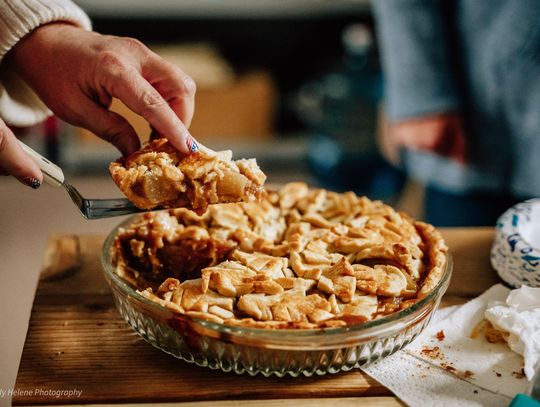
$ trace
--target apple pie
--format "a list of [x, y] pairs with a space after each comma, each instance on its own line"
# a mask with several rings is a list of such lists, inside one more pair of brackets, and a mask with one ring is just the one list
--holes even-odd
[[310, 189], [305, 183], [289, 183], [277, 192], [270, 192], [259, 202], [244, 202], [210, 206], [202, 216], [183, 208], [142, 214], [126, 227], [120, 229], [113, 246], [113, 262], [117, 274], [134, 286], [141, 295], [175, 312], [228, 325], [264, 328], [315, 328], [336, 327], [362, 323], [405, 309], [430, 293], [442, 277], [447, 262], [447, 247], [438, 231], [431, 225], [417, 221], [381, 202], [358, 196], [351, 192], [342, 194], [320, 189]]
[[204, 212], [209, 204], [258, 200], [263, 193], [263, 187], [266, 177], [257, 165], [255, 159], [245, 159], [233, 161], [231, 151], [214, 152], [206, 149], [183, 156], [166, 139], [162, 138], [151, 141], [140, 150], [125, 158], [120, 158], [109, 166], [111, 176], [120, 189], [138, 208], [148, 210], [158, 207], [163, 208], [183, 207]]

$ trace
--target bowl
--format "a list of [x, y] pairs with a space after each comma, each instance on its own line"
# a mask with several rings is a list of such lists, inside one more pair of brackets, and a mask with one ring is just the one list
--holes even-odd
[[490, 256], [492, 266], [503, 280], [515, 288], [525, 285], [533, 287], [540, 287], [540, 199], [533, 199], [518, 204], [510, 208], [497, 220], [495, 237]]
[[360, 324], [337, 328], [317, 329], [281, 329], [277, 330], [228, 326], [176, 313], [142, 296], [128, 283], [115, 273], [115, 268], [111, 261], [111, 249], [119, 228], [133, 221], [134, 216], [115, 228], [108, 236], [103, 246], [102, 261], [106, 279], [111, 288], [116, 306], [121, 315], [138, 334], [153, 346], [184, 361], [213, 369], [242, 374], [272, 376], [309, 376], [340, 372], [362, 367], [390, 355], [404, 347], [419, 335], [429, 322], [449, 284], [452, 271], [452, 261], [448, 255], [443, 276], [431, 293], [408, 308], [381, 318]]

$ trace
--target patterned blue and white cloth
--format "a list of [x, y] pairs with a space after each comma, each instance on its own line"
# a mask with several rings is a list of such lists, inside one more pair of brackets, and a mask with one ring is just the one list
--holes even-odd
[[496, 227], [496, 234], [491, 253], [491, 263], [502, 279], [515, 288], [523, 286], [540, 287], [540, 199], [534, 199], [516, 205], [508, 210], [498, 219]]

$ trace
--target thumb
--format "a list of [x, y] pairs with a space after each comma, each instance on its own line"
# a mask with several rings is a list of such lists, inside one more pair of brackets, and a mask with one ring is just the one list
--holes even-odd
[[13, 133], [1, 119], [0, 122], [0, 168], [2, 172], [6, 172], [16, 178], [21, 182], [35, 189], [39, 188], [42, 182], [43, 178], [41, 171], [37, 165], [22, 149]]

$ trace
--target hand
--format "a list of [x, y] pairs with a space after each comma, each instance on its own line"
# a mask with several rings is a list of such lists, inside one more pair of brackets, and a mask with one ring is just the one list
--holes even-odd
[[467, 160], [466, 151], [466, 139], [461, 116], [457, 113], [445, 113], [425, 117], [412, 119], [390, 123], [382, 142], [383, 150], [391, 157], [391, 161], [396, 161], [398, 155], [396, 150], [403, 147], [413, 150], [418, 150], [429, 151], [456, 161], [462, 164], [466, 164]]
[[180, 69], [161, 58], [135, 39], [101, 35], [64, 23], [54, 23], [40, 27], [19, 42], [8, 54], [8, 61], [16, 72], [31, 86], [49, 108], [60, 118], [74, 125], [86, 128], [113, 144], [126, 156], [140, 148], [140, 142], [134, 130], [122, 116], [108, 110], [113, 97], [118, 98], [132, 110], [145, 118], [154, 129], [168, 138], [173, 146], [185, 154], [189, 154], [193, 141], [188, 131], [194, 110], [195, 82]]
[[1, 119], [0, 122], [0, 175], [10, 174], [25, 184], [35, 189], [39, 188], [42, 182], [42, 174], [38, 166], [34, 162], [22, 149], [13, 133]]

